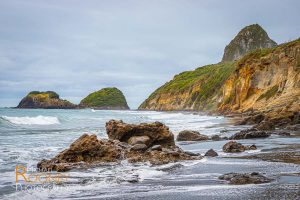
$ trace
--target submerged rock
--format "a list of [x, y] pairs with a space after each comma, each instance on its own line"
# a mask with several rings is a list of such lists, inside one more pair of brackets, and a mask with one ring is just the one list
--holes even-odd
[[195, 141], [208, 140], [209, 138], [208, 136], [200, 134], [199, 132], [195, 131], [187, 130], [183, 130], [185, 131], [181, 131], [178, 135], [176, 140], [179, 141]]
[[246, 150], [254, 150], [258, 148], [254, 145], [249, 146], [245, 146], [240, 143], [238, 143], [235, 141], [231, 141], [227, 143], [223, 146], [223, 151], [229, 153], [233, 153], [244, 152]]
[[257, 138], [265, 138], [270, 136], [271, 134], [265, 131], [260, 131], [256, 129], [245, 129], [247, 130], [243, 130], [235, 134], [228, 139], [233, 140], [246, 139]]
[[217, 152], [216, 152], [212, 149], [208, 150], [205, 154], [205, 156], [214, 157], [218, 156]]
[[253, 173], [228, 173], [223, 175], [219, 177], [219, 179], [229, 181], [230, 184], [235, 184], [239, 185], [244, 184], [256, 184], [267, 183], [272, 181], [272, 179], [270, 179], [256, 172], [251, 172]]
[[[84, 134], [71, 144], [70, 147], [61, 152], [52, 159], [48, 160], [44, 159], [37, 164], [38, 168], [43, 170], [66, 171], [76, 167], [86, 167], [106, 163], [118, 163], [122, 160], [126, 159], [130, 162], [149, 162], [154, 165], [164, 164], [184, 160], [189, 160], [200, 159], [201, 155], [192, 155], [185, 152], [175, 145], [173, 134], [169, 131], [168, 127], [158, 122], [147, 124], [144, 123], [139, 125], [126, 124], [121, 121], [112, 120], [108, 122], [106, 127], [109, 139], [97, 139], [97, 135], [92, 135]], [[133, 145], [128, 144], [129, 141]]]

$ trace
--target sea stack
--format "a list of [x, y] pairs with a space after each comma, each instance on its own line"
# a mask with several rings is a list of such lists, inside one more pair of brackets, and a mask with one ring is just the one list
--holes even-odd
[[267, 48], [271, 48], [277, 46], [277, 43], [270, 39], [267, 33], [261, 26], [257, 24], [255, 24], [244, 27], [235, 37], [225, 48], [223, 56], [222, 61], [232, 61], [236, 60], [240, 58], [249, 52], [250, 52], [257, 49]]
[[125, 110], [129, 109], [126, 99], [122, 92], [117, 88], [113, 87], [107, 87], [109, 88], [104, 88], [98, 91], [93, 92], [83, 99], [81, 101], [79, 105], [80, 108], [90, 108], [102, 110]]
[[54, 109], [71, 109], [76, 108], [76, 105], [69, 102], [70, 101], [60, 99], [58, 94], [56, 92], [50, 91], [43, 92], [37, 91], [33, 91], [29, 93], [21, 100], [21, 101], [17, 107], [18, 108], [29, 108], [33, 109], [35, 108]]

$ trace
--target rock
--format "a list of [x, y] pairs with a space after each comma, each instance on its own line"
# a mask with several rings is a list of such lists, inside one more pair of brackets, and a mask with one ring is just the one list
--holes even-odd
[[29, 108], [33, 109], [37, 108], [48, 109], [71, 109], [76, 108], [76, 105], [69, 102], [70, 101], [60, 99], [58, 94], [52, 91], [41, 92], [37, 91], [33, 91], [29, 93], [28, 93], [26, 97], [24, 97], [18, 105], [17, 108]]
[[269, 48], [277, 46], [276, 42], [275, 42], [269, 38], [268, 34], [266, 32], [261, 26], [257, 24], [253, 24], [245, 27], [241, 30], [231, 42], [226, 46], [222, 60], [223, 61], [233, 61], [238, 59], [249, 52], [254, 50], [257, 49], [265, 48]]
[[292, 135], [288, 132], [282, 131], [278, 131], [280, 132], [273, 132], [272, 134], [283, 136], [288, 136]]
[[[190, 160], [201, 159], [200, 155], [195, 156], [190, 153], [185, 152], [175, 145], [173, 134], [169, 130], [166, 126], [158, 122], [150, 124], [142, 124], [138, 125], [126, 124], [121, 121], [110, 120], [107, 124], [109, 139], [97, 139], [97, 135], [92, 135], [84, 134], [71, 144], [69, 148], [66, 149], [50, 160], [41, 160], [37, 165], [38, 168], [44, 171], [54, 170], [55, 171], [67, 171], [71, 169], [85, 167], [102, 165], [106, 163], [114, 163], [116, 164], [125, 159], [129, 162], [149, 162], [153, 165], [165, 164], [182, 160]], [[128, 142], [129, 142], [135, 145], [129, 145]]]
[[257, 124], [263, 121], [265, 117], [263, 114], [257, 114], [255, 115], [246, 117], [241, 120], [235, 123], [237, 124], [234, 125], [250, 125]]
[[218, 156], [217, 152], [216, 152], [212, 149], [208, 150], [205, 154], [205, 156], [214, 157]]
[[152, 151], [157, 150], [158, 151], [162, 151], [162, 146], [160, 145], [155, 145], [151, 147], [150, 150]]
[[256, 150], [257, 149], [256, 145], [252, 145], [250, 146], [246, 146], [246, 150]]
[[235, 134], [228, 139], [233, 140], [246, 139], [257, 138], [265, 138], [270, 136], [271, 134], [267, 132], [263, 131], [259, 131], [256, 129], [252, 129], [254, 128], [250, 129], [243, 130]]
[[275, 130], [275, 125], [270, 121], [263, 121], [253, 127], [254, 128], [258, 130], [264, 131]]
[[256, 172], [252, 172], [254, 173], [231, 173], [225, 174], [219, 177], [219, 179], [229, 181], [230, 184], [235, 184], [239, 185], [246, 184], [255, 184], [268, 183], [272, 181], [272, 179], [270, 179]]
[[147, 145], [148, 147], [159, 144], [160, 145], [164, 147], [165, 146], [175, 146], [174, 137], [174, 135], [170, 132], [168, 127], [163, 124], [159, 122], [149, 123], [150, 124], [144, 123], [137, 125], [131, 124], [127, 124], [122, 121], [114, 120], [110, 120], [110, 121], [106, 123], [106, 129], [109, 139], [115, 140], [119, 140], [119, 141], [128, 143], [129, 139], [134, 136], [146, 136], [150, 138]]
[[300, 124], [297, 124], [293, 125], [289, 125], [285, 128], [288, 130], [295, 131], [299, 131], [300, 129]]
[[103, 88], [90, 94], [86, 97], [82, 99], [79, 105], [80, 108], [90, 108], [104, 110], [125, 110], [129, 109], [126, 99], [122, 92], [117, 88], [113, 87], [109, 87], [107, 88]]
[[149, 145], [150, 139], [148, 136], [132, 136], [134, 137], [130, 137], [128, 141], [128, 144], [132, 145], [139, 144], [145, 144], [147, 146]]
[[61, 152], [51, 160], [43, 160], [36, 165], [40, 169], [45, 169], [57, 171], [65, 171], [65, 166], [70, 166], [69, 163], [75, 163], [84, 162], [88, 163], [97, 162], [117, 162], [121, 157], [122, 148], [117, 145], [114, 141], [109, 140], [98, 140], [96, 135], [92, 135], [84, 134], [71, 144], [69, 148]]
[[196, 131], [184, 130], [179, 133], [177, 137], [177, 141], [195, 141], [208, 140], [209, 138], [208, 136], [200, 134], [200, 133]]
[[184, 151], [184, 153], [188, 154], [186, 155], [195, 156], [200, 156], [200, 154], [199, 153], [195, 153], [188, 151]]
[[131, 149], [131, 150], [136, 151], [143, 151], [147, 149], [147, 145], [143, 144], [134, 144]]
[[158, 170], [166, 172], [169, 172], [174, 171], [180, 168], [184, 167], [184, 165], [177, 163], [171, 166], [158, 169]]
[[222, 140], [220, 136], [218, 135], [213, 135], [211, 138], [211, 140], [215, 141], [219, 141]]
[[238, 143], [235, 141], [231, 141], [227, 143], [223, 146], [223, 151], [229, 153], [233, 153], [244, 152], [246, 150], [255, 150], [256, 148], [256, 146], [254, 145], [249, 146], [245, 146], [240, 143]]

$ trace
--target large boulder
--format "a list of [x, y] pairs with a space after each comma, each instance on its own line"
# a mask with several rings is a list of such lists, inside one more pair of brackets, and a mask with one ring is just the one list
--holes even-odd
[[205, 156], [214, 157], [218, 156], [217, 152], [216, 152], [212, 149], [208, 150], [205, 154]]
[[113, 140], [117, 140], [128, 143], [137, 142], [146, 144], [148, 147], [154, 145], [171, 146], [175, 146], [174, 136], [167, 126], [159, 122], [149, 123], [142, 123], [138, 125], [125, 123], [122, 121], [115, 120], [111, 120], [106, 123], [106, 129], [109, 139]]
[[272, 179], [270, 179], [256, 172], [251, 172], [253, 173], [231, 173], [225, 174], [219, 177], [219, 179], [228, 181], [231, 184], [235, 184], [239, 185], [244, 184], [256, 184], [267, 183], [272, 181]]
[[254, 128], [250, 129], [243, 130], [235, 134], [228, 139], [233, 140], [246, 139], [259, 138], [265, 138], [270, 136], [271, 134], [265, 131], [261, 131]]
[[71, 144], [70, 147], [60, 153], [52, 159], [48, 160], [44, 159], [38, 163], [37, 167], [44, 170], [67, 171], [76, 167], [86, 167], [96, 165], [104, 164], [108, 162], [113, 163], [118, 163], [125, 159], [132, 163], [137, 162], [149, 162], [154, 165], [163, 164], [184, 160], [190, 160], [199, 159], [202, 157], [197, 154], [190, 154], [184, 151], [175, 145], [173, 134], [169, 131], [168, 127], [158, 122], [150, 124], [139, 124], [141, 125], [126, 124], [121, 121], [110, 120], [106, 126], [109, 139], [97, 139], [97, 135], [92, 135], [84, 134]]
[[66, 171], [70, 169], [72, 164], [75, 163], [86, 162], [84, 163], [103, 162], [117, 162], [121, 158], [122, 152], [122, 147], [119, 141], [107, 140], [98, 140], [96, 135], [84, 134], [76, 140], [71, 144], [69, 148], [61, 152], [51, 160], [43, 160], [38, 163], [37, 167], [41, 169], [53, 170], [58, 171]]
[[235, 153], [244, 152], [246, 150], [255, 150], [256, 148], [256, 146], [254, 145], [249, 146], [245, 146], [240, 143], [238, 143], [235, 141], [231, 141], [227, 143], [223, 146], [223, 151], [229, 153]]
[[195, 131], [187, 130], [183, 130], [185, 131], [181, 131], [178, 135], [176, 140], [179, 141], [195, 141], [208, 140], [209, 138], [208, 136], [200, 134], [199, 132]]

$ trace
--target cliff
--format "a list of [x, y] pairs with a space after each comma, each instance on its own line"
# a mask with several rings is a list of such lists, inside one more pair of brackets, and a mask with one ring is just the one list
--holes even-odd
[[216, 109], [218, 103], [222, 97], [222, 86], [227, 79], [235, 69], [235, 66], [233, 62], [225, 62], [222, 63], [200, 67], [192, 71], [187, 71], [177, 75], [170, 81], [165, 84], [159, 88], [148, 97], [139, 107], [139, 109], [148, 110], [209, 110]]
[[73, 104], [66, 100], [64, 100], [60, 99], [58, 94], [52, 91], [41, 92], [37, 91], [33, 91], [29, 93], [28, 93], [26, 97], [23, 98], [17, 107], [18, 108], [36, 108], [55, 109], [69, 109], [76, 108], [76, 105]]
[[236, 63], [237, 67], [233, 74], [226, 80], [222, 90], [223, 90], [222, 101], [218, 108], [219, 111], [226, 112], [236, 112], [257, 111], [267, 113], [273, 117], [298, 111], [300, 110], [300, 39], [283, 44], [275, 48], [267, 49], [259, 49], [245, 56]]
[[139, 109], [152, 110], [185, 110], [208, 111], [227, 113], [242, 113], [246, 112], [259, 113], [263, 113], [271, 118], [286, 116], [291, 116], [300, 110], [300, 39], [271, 48], [257, 49], [247, 54], [238, 60], [231, 62], [223, 62], [198, 68], [193, 71], [184, 72], [178, 75], [155, 91], [140, 105]]
[[129, 109], [127, 102], [124, 95], [123, 94], [120, 90], [114, 87], [112, 88], [104, 88], [98, 91], [92, 93], [88, 95], [88, 96], [81, 100], [79, 107], [84, 108], [104, 109], [115, 109], [120, 110]]
[[247, 26], [240, 31], [235, 37], [225, 48], [223, 56], [222, 61], [232, 61], [236, 60], [240, 58], [244, 55], [256, 49], [269, 48], [275, 47], [277, 45], [274, 41], [270, 39], [267, 33], [261, 26], [257, 24], [255, 24]]

